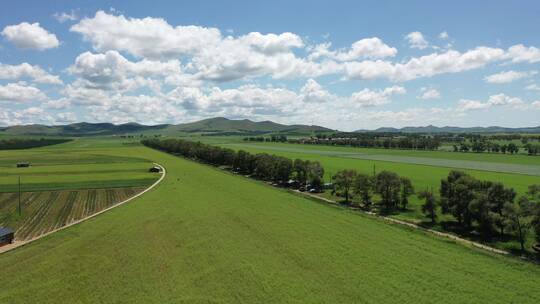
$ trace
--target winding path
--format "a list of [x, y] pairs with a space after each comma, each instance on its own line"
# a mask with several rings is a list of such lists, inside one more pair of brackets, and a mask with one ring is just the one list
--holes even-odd
[[66, 225], [50, 231], [46, 233], [33, 238], [28, 240], [20, 241], [15, 241], [11, 244], [0, 247], [0, 254], [10, 251], [14, 249], [25, 245], [34, 241], [38, 240], [51, 234], [75, 225], [97, 216], [110, 210], [126, 203], [138, 197], [157, 186], [164, 178], [166, 175], [166, 169], [161, 165], [157, 163], [153, 163], [160, 167], [162, 172], [160, 178], [149, 187], [137, 194], [127, 199], [93, 214], [81, 219], [72, 222]]

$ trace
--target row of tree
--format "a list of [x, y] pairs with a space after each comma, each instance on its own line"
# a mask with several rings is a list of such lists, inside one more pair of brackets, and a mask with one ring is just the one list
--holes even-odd
[[320, 163], [315, 161], [306, 161], [298, 159], [294, 160], [284, 157], [264, 153], [252, 154], [243, 150], [235, 151], [231, 149], [214, 146], [198, 142], [189, 141], [178, 139], [146, 139], [141, 142], [149, 147], [171, 153], [181, 155], [188, 158], [218, 166], [225, 166], [238, 173], [253, 176], [259, 179], [285, 185], [292, 179], [301, 186], [308, 186], [319, 191], [323, 188], [323, 182], [324, 170]]
[[244, 141], [261, 142], [287, 142], [287, 136], [285, 135], [272, 135], [269, 137], [258, 136], [256, 137], [247, 137], [243, 138]]
[[0, 150], [23, 149], [33, 148], [51, 145], [63, 143], [70, 141], [70, 139], [62, 139], [46, 138], [48, 139], [42, 138], [38, 139], [26, 138], [14, 138], [10, 139], [6, 139], [0, 140]]
[[300, 139], [292, 139], [288, 141], [292, 143], [311, 144], [318, 144], [342, 146], [360, 147], [367, 148], [403, 149], [422, 150], [437, 150], [440, 146], [440, 142], [437, 138], [424, 136], [410, 136], [388, 137], [367, 135], [358, 135], [355, 137], [321, 137], [323, 136]]
[[493, 153], [514, 154], [519, 152], [519, 148], [516, 144], [512, 143], [506, 144], [500, 144], [488, 141], [475, 140], [470, 143], [463, 142], [458, 145], [453, 145], [454, 152], [467, 152], [471, 151], [476, 153], [489, 152]]
[[380, 201], [381, 211], [384, 213], [388, 213], [398, 209], [407, 210], [410, 195], [414, 194], [414, 188], [409, 178], [405, 177], [401, 177], [396, 173], [388, 171], [382, 171], [372, 176], [365, 174], [359, 173], [355, 170], [343, 170], [338, 172], [332, 177], [334, 185], [334, 194], [345, 197], [345, 203], [350, 203], [351, 194], [355, 195], [360, 198], [360, 203], [366, 208], [370, 208], [373, 202], [372, 199], [374, 193], [379, 195], [381, 199]]
[[446, 179], [441, 181], [440, 194], [440, 205], [443, 213], [452, 215], [456, 218], [461, 229], [467, 231], [476, 230], [484, 239], [489, 239], [497, 235], [502, 238], [508, 230], [515, 232], [523, 251], [529, 228], [534, 227], [538, 241], [540, 242], [540, 185], [530, 185], [527, 194], [523, 195], [516, 199], [516, 192], [511, 188], [507, 188], [501, 182], [481, 181], [462, 171], [451, 171]]
[[[443, 214], [451, 214], [456, 220], [461, 231], [466, 233], [475, 231], [486, 239], [498, 236], [503, 237], [508, 233], [514, 233], [524, 251], [526, 238], [531, 228], [535, 230], [538, 242], [540, 242], [540, 185], [530, 186], [527, 195], [520, 196], [516, 201], [516, 194], [513, 189], [505, 187], [502, 183], [479, 180], [461, 171], [451, 171], [446, 179], [441, 180], [439, 200], [432, 190], [423, 190], [416, 195], [423, 200], [422, 211], [432, 222], [436, 222], [439, 207]], [[152, 138], [141, 141], [146, 146], [217, 166], [225, 166], [236, 172], [283, 185], [290, 185], [291, 180], [300, 187], [305, 186], [318, 190], [323, 188], [324, 169], [319, 162], [298, 159], [294, 160], [284, 157], [264, 153], [252, 154], [242, 150], [238, 151], [206, 144], [178, 139], [163, 139]], [[353, 170], [342, 170], [333, 175], [333, 194], [344, 197], [346, 203], [352, 203], [353, 196], [357, 198], [354, 203], [370, 209], [376, 202], [381, 213], [387, 213], [408, 209], [409, 197], [416, 193], [410, 179], [389, 171], [382, 171], [372, 175], [363, 174]], [[381, 199], [377, 202], [372, 198], [376, 195]]]
[[[469, 233], [473, 231], [479, 234], [485, 239], [491, 239], [495, 237], [504, 238], [507, 233], [513, 233], [518, 240], [524, 252], [525, 244], [530, 228], [534, 229], [537, 240], [540, 244], [540, 185], [530, 185], [528, 192], [516, 199], [516, 192], [511, 188], [505, 187], [502, 183], [479, 180], [461, 171], [451, 171], [446, 179], [441, 181], [440, 192], [440, 201], [432, 190], [425, 190], [416, 194], [424, 202], [421, 207], [422, 212], [435, 224], [439, 207], [443, 214], [450, 214], [456, 219], [459, 230], [463, 233]], [[342, 170], [333, 176], [335, 194], [344, 197], [346, 203], [350, 203], [353, 195], [357, 197], [356, 203], [365, 208], [371, 208], [373, 201], [372, 197], [376, 193], [380, 198], [379, 205], [381, 213], [387, 213], [399, 210], [406, 210], [409, 202], [409, 196], [415, 193], [414, 187], [408, 178], [398, 176], [395, 172], [382, 171], [375, 175], [361, 174], [354, 170]]]

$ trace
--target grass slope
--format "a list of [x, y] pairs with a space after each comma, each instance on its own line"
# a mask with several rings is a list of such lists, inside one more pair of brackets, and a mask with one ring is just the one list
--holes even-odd
[[108, 153], [143, 156], [163, 164], [168, 169], [168, 175], [160, 185], [140, 198], [91, 220], [14, 251], [0, 256], [0, 287], [0, 303], [112, 302], [119, 303], [159, 303], [176, 302], [205, 303], [216, 302], [249, 303], [317, 302], [408, 303], [539, 303], [540, 267], [510, 258], [490, 255], [426, 235], [355, 214], [347, 210], [320, 204], [239, 176], [234, 176], [216, 169], [144, 148], [108, 149]]

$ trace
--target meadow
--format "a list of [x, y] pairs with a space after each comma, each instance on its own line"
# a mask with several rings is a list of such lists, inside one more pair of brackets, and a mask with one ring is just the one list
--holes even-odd
[[[279, 143], [247, 143], [232, 139], [228, 141], [223, 138], [212, 143], [237, 150], [241, 149], [253, 153], [266, 153], [279, 155], [294, 159], [298, 158], [313, 161], [319, 161], [325, 169], [325, 182], [331, 182], [334, 174], [340, 170], [349, 169], [354, 169], [362, 173], [371, 174], [385, 170], [391, 171], [411, 179], [414, 187], [417, 191], [432, 190], [438, 193], [441, 179], [446, 178], [450, 170], [459, 170], [464, 171], [479, 179], [497, 182], [502, 182], [505, 186], [513, 188], [518, 194], [525, 194], [529, 185], [538, 184], [540, 180], [534, 171], [540, 169], [540, 158], [536, 156], [516, 155], [461, 153], [434, 151], [420, 151], [373, 149]], [[430, 225], [432, 229], [443, 230], [442, 223], [455, 220], [450, 216], [439, 213], [439, 223], [433, 226], [421, 211], [422, 200], [413, 195], [410, 199], [409, 209], [389, 215], [392, 217], [417, 224]], [[509, 251], [515, 251], [520, 246], [515, 239], [507, 238], [502, 242], [494, 239], [490, 241], [482, 240], [492, 246]], [[506, 168], [511, 168], [515, 170], [529, 168], [532, 174], [521, 174], [509, 172], [500, 172]], [[331, 195], [330, 190], [319, 195], [339, 202], [344, 199]], [[411, 163], [410, 159], [432, 160], [430, 165], [415, 163]], [[527, 238], [527, 247], [533, 246], [534, 241], [532, 231]], [[477, 235], [472, 234], [466, 237], [480, 240]], [[482, 168], [485, 170], [471, 169], [470, 164], [475, 168]], [[459, 164], [455, 166], [448, 166], [448, 163]]]
[[[156, 174], [147, 171], [153, 164], [148, 160], [135, 157], [115, 156], [90, 149], [79, 149], [80, 139], [68, 143], [31, 149], [0, 151], [0, 226], [5, 226], [16, 230], [15, 236], [16, 240], [27, 240], [93, 214], [135, 195], [157, 180]], [[31, 167], [19, 168], [15, 165], [19, 162], [29, 162]], [[19, 215], [19, 179], [21, 192], [20, 201], [21, 211]]]
[[158, 186], [130, 202], [83, 223], [58, 232], [16, 250], [0, 255], [1, 284], [0, 303], [112, 302], [141, 303], [185, 302], [196, 303], [222, 302], [247, 303], [259, 302], [272, 303], [294, 302], [431, 303], [536, 303], [540, 301], [540, 267], [515, 258], [488, 253], [414, 230], [390, 224], [345, 208], [329, 206], [222, 170], [142, 147], [126, 147], [109, 141], [98, 148], [87, 148], [102, 155], [143, 158], [162, 164], [167, 170], [167, 176]]
[[[148, 168], [153, 164], [147, 160], [136, 157], [112, 156], [90, 149], [80, 149], [81, 141], [86, 145], [85, 139], [58, 145], [33, 149], [0, 151], [0, 192], [13, 192], [18, 191], [19, 183], [19, 177], [21, 182], [21, 191], [31, 191], [102, 188], [133, 187], [139, 187], [151, 184], [156, 178], [154, 174], [148, 172]], [[28, 168], [16, 168], [18, 162], [29, 162], [32, 166]]]

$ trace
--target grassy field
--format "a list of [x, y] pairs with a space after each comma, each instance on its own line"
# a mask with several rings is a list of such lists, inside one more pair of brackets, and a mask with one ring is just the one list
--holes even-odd
[[[20, 176], [23, 191], [33, 191], [75, 189], [104, 188], [127, 187], [139, 187], [148, 185], [157, 179], [156, 175], [148, 172], [148, 168], [153, 164], [147, 160], [133, 156], [128, 157], [119, 155], [115, 156], [107, 155], [93, 149], [84, 149], [87, 144], [94, 142], [100, 142], [104, 146], [111, 140], [78, 140], [69, 143], [35, 149], [21, 150], [0, 151], [0, 192], [13, 192], [18, 191], [18, 182]], [[17, 168], [16, 163], [25, 161], [31, 164], [31, 168]]]
[[164, 165], [168, 173], [163, 182], [149, 192], [129, 203], [81, 224], [59, 232], [26, 246], [0, 256], [0, 287], [0, 303], [56, 303], [60, 302], [111, 303], [215, 303], [292, 302], [331, 303], [539, 303], [540, 266], [513, 258], [497, 256], [405, 228], [388, 224], [345, 209], [321, 204], [240, 176], [142, 147], [116, 147], [110, 142], [92, 152], [116, 156], [146, 158]]
[[12, 228], [16, 231], [15, 235], [17, 240], [27, 240], [91, 215], [126, 199], [142, 191], [145, 188], [112, 188], [108, 189], [93, 189], [64, 191], [26, 192], [21, 195], [21, 215], [18, 214], [18, 193], [0, 193], [0, 226], [6, 226]]
[[[479, 179], [503, 182], [506, 186], [514, 188], [518, 193], [525, 193], [529, 185], [538, 184], [540, 176], [502, 172], [501, 168], [522, 167], [535, 169], [540, 167], [540, 157], [517, 155], [486, 155], [458, 153], [449, 153], [433, 151], [415, 151], [355, 148], [275, 143], [244, 143], [232, 139], [228, 142], [222, 138], [219, 145], [235, 149], [241, 149], [254, 153], [260, 153], [264, 152], [284, 156], [293, 159], [298, 158], [321, 162], [325, 169], [325, 180], [331, 182], [331, 176], [340, 170], [347, 169], [354, 169], [360, 172], [371, 174], [375, 171], [388, 170], [410, 178], [416, 190], [432, 189], [438, 191], [441, 179], [446, 178], [450, 170], [456, 169], [465, 171]], [[391, 215], [392, 217], [416, 223], [424, 223], [428, 221], [422, 213], [420, 207], [423, 202], [413, 195], [410, 199], [409, 210]], [[507, 239], [503, 242], [493, 239], [489, 245], [506, 250], [513, 251], [519, 249], [519, 243], [514, 239]], [[431, 165], [419, 164], [410, 162], [410, 158], [428, 160], [433, 160]], [[475, 167], [488, 167], [492, 166], [491, 170], [479, 170], [467, 169], [467, 164], [480, 164]], [[320, 195], [338, 201], [342, 198], [332, 196], [329, 191]], [[532, 232], [528, 236], [527, 248], [531, 247], [534, 241]], [[439, 221], [453, 220], [450, 215], [439, 215]], [[464, 165], [453, 167], [444, 165], [450, 162], [458, 162]], [[431, 228], [442, 230], [440, 223]], [[462, 159], [452, 159], [447, 157], [461, 157]], [[488, 156], [482, 161], [478, 160], [483, 156]], [[464, 155], [469, 158], [463, 160]], [[470, 235], [474, 239], [478, 236]]]

